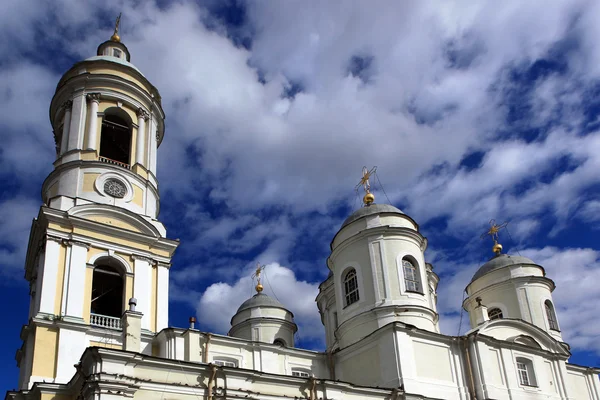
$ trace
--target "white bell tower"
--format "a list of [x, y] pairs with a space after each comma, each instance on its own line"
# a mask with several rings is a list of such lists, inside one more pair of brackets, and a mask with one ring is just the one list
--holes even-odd
[[166, 238], [166, 229], [158, 220], [159, 196], [156, 169], [157, 150], [164, 136], [164, 116], [158, 91], [130, 61], [129, 50], [120, 40], [117, 20], [114, 35], [98, 47], [97, 55], [75, 64], [60, 80], [50, 106], [50, 121], [54, 131], [57, 153], [54, 169], [46, 179], [42, 188], [43, 205], [32, 225], [25, 265], [25, 275], [30, 284], [30, 307], [28, 323], [21, 332], [23, 343], [16, 356], [20, 372], [20, 389], [28, 389], [36, 381], [67, 383], [72, 377], [80, 357], [87, 346], [119, 348], [123, 345], [121, 318], [130, 298], [137, 298], [137, 309], [141, 314], [141, 352], [152, 354], [151, 340], [155, 333], [168, 326], [168, 286], [170, 262], [179, 242]]

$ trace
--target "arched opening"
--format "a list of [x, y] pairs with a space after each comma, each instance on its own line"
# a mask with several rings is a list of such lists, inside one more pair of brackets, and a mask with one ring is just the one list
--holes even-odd
[[359, 301], [359, 292], [358, 287], [357, 274], [354, 268], [351, 268], [345, 273], [343, 281], [344, 296], [345, 302], [345, 307]]
[[527, 358], [521, 357], [517, 357], [515, 361], [516, 361], [516, 368], [520, 385], [525, 386], [537, 386], [537, 383], [532, 360]]
[[124, 277], [119, 266], [111, 259], [104, 258], [98, 261], [94, 269], [93, 274], [91, 298], [91, 324], [114, 328], [120, 328], [119, 320], [124, 310]]
[[549, 327], [552, 331], [553, 330], [559, 331], [559, 328], [557, 319], [554, 307], [551, 301], [550, 300], [546, 300], [544, 304], [545, 308], [546, 315], [548, 320]]
[[109, 160], [128, 165], [130, 164], [131, 148], [131, 142], [132, 138], [131, 131], [132, 124], [130, 118], [126, 112], [117, 108], [108, 108], [105, 112], [102, 122], [100, 145], [100, 156]]
[[503, 314], [501, 309], [497, 308], [492, 308], [488, 310], [488, 316], [489, 320], [494, 320], [503, 318]]
[[278, 338], [274, 340], [273, 344], [274, 344], [281, 347], [286, 347], [286, 344], [284, 340], [279, 338]]
[[407, 257], [402, 259], [402, 267], [404, 279], [405, 286], [405, 290], [409, 292], [414, 292], [418, 293], [423, 294], [420, 272], [417, 263]]

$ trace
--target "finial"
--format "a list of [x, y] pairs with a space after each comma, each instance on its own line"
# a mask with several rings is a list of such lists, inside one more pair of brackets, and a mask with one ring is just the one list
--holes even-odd
[[257, 284], [255, 287], [257, 293], [261, 293], [263, 290], [264, 289], [262, 284], [261, 283], [260, 276], [263, 269], [264, 271], [265, 266], [261, 266], [257, 261], [257, 265], [255, 273], [252, 276], [252, 278], [257, 278]]
[[120, 37], [118, 33], [119, 29], [120, 20], [121, 16], [121, 13], [120, 13], [117, 18], [115, 24], [114, 32], [110, 39], [112, 41], [116, 42], [120, 42]]
[[372, 174], [376, 172], [377, 166], [373, 167], [370, 171], [364, 166], [362, 172], [362, 177], [359, 183], [355, 188], [358, 191], [359, 186], [363, 186], [365, 193], [363, 200], [364, 205], [367, 206], [371, 205], [375, 201], [375, 197], [370, 191], [370, 183], [369, 179]]
[[499, 237], [497, 236], [499, 231], [507, 226], [508, 222], [505, 222], [499, 225], [496, 223], [495, 219], [491, 219], [489, 223], [490, 227], [488, 231], [481, 235], [481, 239], [483, 239], [487, 236], [491, 236], [494, 241], [494, 244], [492, 248], [493, 252], [497, 255], [500, 255], [502, 251], [502, 245], [498, 241]]

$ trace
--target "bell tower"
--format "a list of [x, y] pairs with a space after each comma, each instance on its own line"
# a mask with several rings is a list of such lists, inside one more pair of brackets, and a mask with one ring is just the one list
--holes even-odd
[[50, 105], [50, 119], [56, 143], [56, 158], [54, 168], [41, 187], [43, 204], [32, 224], [25, 264], [25, 276], [30, 285], [30, 305], [28, 322], [21, 331], [22, 345], [15, 356], [20, 370], [19, 389], [28, 389], [36, 381], [67, 383], [75, 373], [75, 366], [87, 346], [119, 348], [123, 345], [121, 319], [130, 298], [137, 298], [137, 311], [141, 313], [141, 352], [151, 354], [151, 340], [155, 333], [168, 326], [168, 287], [170, 262], [179, 242], [167, 239], [164, 225], [158, 221], [159, 201], [157, 170], [157, 150], [164, 136], [164, 117], [159, 92], [130, 61], [130, 52], [118, 37], [119, 17], [112, 37], [98, 47], [96, 56], [77, 63], [61, 77]]

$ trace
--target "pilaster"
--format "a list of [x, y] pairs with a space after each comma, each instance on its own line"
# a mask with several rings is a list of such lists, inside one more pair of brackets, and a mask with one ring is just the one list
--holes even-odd
[[87, 129], [88, 133], [87, 138], [85, 149], [90, 150], [96, 150], [97, 136], [97, 122], [98, 110], [100, 99], [100, 93], [91, 93], [86, 96], [89, 103], [89, 111], [87, 119], [88, 123], [88, 127]]
[[73, 102], [72, 100], [68, 100], [61, 105], [64, 110], [63, 128], [61, 141], [60, 146], [60, 151], [59, 155], [61, 155], [67, 151], [68, 145], [70, 124], [71, 122], [71, 115]]
[[79, 90], [74, 94], [72, 102], [72, 110], [69, 130], [67, 151], [76, 150], [81, 149], [83, 143], [84, 123], [87, 109], [86, 104], [85, 95], [83, 90]]

